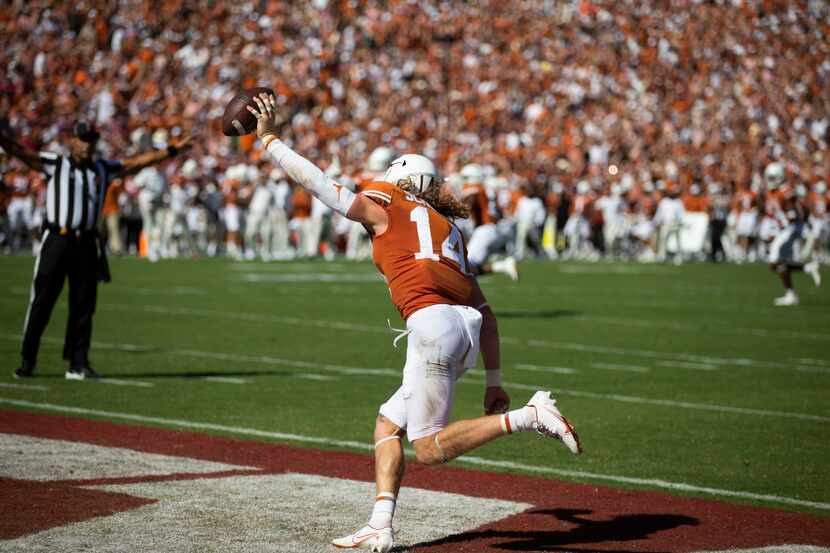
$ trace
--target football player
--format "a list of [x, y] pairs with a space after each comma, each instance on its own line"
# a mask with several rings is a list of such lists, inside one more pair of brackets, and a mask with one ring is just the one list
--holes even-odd
[[[402, 386], [380, 407], [374, 432], [377, 496], [369, 522], [355, 533], [332, 541], [336, 547], [388, 552], [394, 545], [392, 518], [405, 467], [401, 437], [406, 434], [420, 462], [427, 464], [444, 463], [508, 433], [533, 430], [562, 441], [573, 454], [582, 450], [572, 425], [561, 415], [548, 391], [538, 391], [524, 407], [509, 412], [509, 397], [501, 386], [499, 340], [495, 317], [474, 277], [469, 273], [463, 239], [453, 220], [468, 215], [467, 209], [452, 196], [442, 195], [434, 164], [423, 156], [410, 153], [394, 159], [382, 179], [368, 184], [355, 193], [323, 173], [318, 167], [295, 152], [277, 137], [278, 119], [275, 97], [262, 94], [254, 99], [258, 108], [247, 108], [257, 117], [257, 133], [267, 151], [291, 178], [334, 210], [363, 225], [372, 238], [374, 262], [388, 283], [390, 294], [407, 327], [398, 339], [407, 336], [407, 353]], [[484, 361], [487, 385], [484, 398], [485, 416], [448, 423], [456, 379], [475, 363], [480, 350]]]
[[468, 164], [463, 167], [460, 174], [464, 182], [462, 189], [462, 200], [469, 210], [472, 229], [468, 247], [469, 255], [469, 270], [475, 275], [481, 275], [493, 273], [503, 273], [515, 281], [519, 278], [516, 262], [512, 256], [490, 262], [489, 258], [506, 244], [507, 239], [506, 232], [497, 225], [499, 217], [497, 206], [491, 200], [484, 185], [485, 175], [482, 167], [477, 164]]
[[793, 288], [791, 273], [801, 271], [807, 272], [812, 278], [816, 286], [820, 286], [821, 280], [818, 264], [815, 260], [805, 264], [799, 261], [799, 246], [804, 237], [808, 211], [807, 205], [803, 198], [799, 197], [794, 189], [784, 183], [786, 177], [783, 165], [775, 161], [766, 168], [765, 173], [769, 190], [766, 201], [767, 212], [773, 215], [781, 226], [770, 244], [768, 260], [770, 269], [778, 274], [785, 289], [785, 295], [773, 300], [776, 306], [796, 306], [800, 301]]

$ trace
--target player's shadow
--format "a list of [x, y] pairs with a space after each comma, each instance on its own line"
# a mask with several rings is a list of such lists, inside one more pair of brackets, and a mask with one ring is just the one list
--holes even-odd
[[[432, 547], [487, 540], [493, 550], [524, 551], [569, 551], [571, 547], [584, 544], [595, 544], [646, 540], [653, 534], [686, 525], [695, 526], [699, 524], [699, 520], [689, 516], [674, 514], [629, 514], [619, 515], [609, 520], [591, 520], [579, 516], [590, 514], [592, 510], [556, 509], [539, 509], [524, 513], [547, 517], [552, 516], [554, 521], [544, 520], [537, 526], [549, 526], [563, 521], [576, 525], [566, 530], [487, 530], [467, 532], [453, 535], [434, 541], [415, 544], [408, 547], [408, 551], [427, 551]], [[602, 548], [603, 553], [613, 553], [613, 549]]]
[[577, 317], [583, 315], [583, 312], [575, 310], [561, 309], [500, 309], [495, 312], [495, 315], [500, 318], [560, 318]]

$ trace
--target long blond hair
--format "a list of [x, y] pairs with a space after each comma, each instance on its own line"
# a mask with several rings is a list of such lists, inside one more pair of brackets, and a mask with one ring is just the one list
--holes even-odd
[[417, 188], [409, 177], [399, 181], [397, 185], [403, 190], [425, 201], [443, 216], [452, 219], [467, 219], [470, 215], [470, 209], [449, 192], [444, 192], [440, 183], [435, 180], [428, 186], [426, 190], [419, 192]]

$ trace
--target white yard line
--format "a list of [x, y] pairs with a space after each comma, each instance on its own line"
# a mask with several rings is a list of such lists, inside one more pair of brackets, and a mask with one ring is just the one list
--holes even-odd
[[[664, 352], [631, 348], [607, 347], [588, 344], [540, 340], [525, 340], [503, 335], [502, 342], [507, 343], [593, 353], [608, 353], [638, 357], [698, 362], [725, 365], [794, 369], [791, 364], [743, 358], [715, 357], [695, 354], [672, 352]], [[247, 313], [243, 313], [191, 308], [173, 308], [165, 306], [140, 306], [121, 304], [104, 304], [99, 308], [106, 309], [134, 311], [140, 309], [149, 312], [156, 312], [174, 315], [190, 315], [216, 317], [238, 320], [258, 321], [307, 326], [380, 334], [390, 334], [384, 326], [368, 325], [336, 321]]]
[[[556, 388], [556, 393], [578, 397], [671, 407], [751, 415], [769, 416], [823, 422], [830, 422], [830, 417], [803, 413], [747, 408], [730, 406], [648, 398], [616, 394], [607, 394], [585, 391]], [[173, 354], [201, 358], [217, 359], [250, 363], [259, 363], [300, 368], [308, 368], [346, 375], [388, 376], [400, 379], [402, 375], [401, 369], [365, 368], [319, 363], [266, 356], [255, 356], [196, 350], [171, 349], [162, 351], [166, 354]], [[549, 386], [529, 385], [516, 383], [504, 382], [504, 386], [527, 390], [537, 390]], [[121, 349], [121, 345], [98, 342], [93, 342], [94, 347]], [[463, 378], [458, 381], [462, 384], [480, 383], [484, 382], [468, 378]], [[11, 339], [20, 339], [17, 335], [0, 334], [0, 338]], [[44, 340], [62, 344], [62, 340], [45, 338]], [[480, 375], [481, 371], [470, 371], [469, 375]], [[128, 348], [135, 348], [140, 346], [127, 344]]]
[[559, 374], [574, 374], [580, 371], [577, 369], [565, 367], [543, 366], [520, 363], [514, 365], [514, 369], [537, 372], [543, 372]]
[[204, 377], [205, 381], [220, 383], [237, 384], [237, 385], [246, 384], [250, 381], [242, 378], [230, 377], [214, 376], [209, 377]]
[[641, 373], [645, 373], [650, 372], [651, 368], [637, 365], [630, 365], [598, 362], [590, 364], [592, 368], [605, 370], [622, 371]]
[[[781, 418], [789, 418], [826, 423], [830, 423], [830, 417], [794, 412], [767, 410], [730, 406], [648, 398], [618, 394], [607, 394], [555, 387], [553, 393], [563, 395], [638, 404], [656, 405], [667, 407], [751, 415], [769, 416]], [[507, 382], [503, 382], [504, 388], [513, 388], [525, 390], [534, 390], [545, 389], [545, 386], [531, 385]], [[461, 379], [461, 383], [483, 383], [485, 382], [471, 379]]]
[[824, 374], [830, 374], [830, 367], [812, 366], [797, 366], [795, 369], [801, 372], [806, 372]]
[[[475, 465], [526, 471], [578, 479], [607, 481], [617, 483], [639, 485], [667, 490], [689, 492], [720, 497], [728, 497], [775, 503], [787, 504], [824, 510], [830, 510], [830, 503], [810, 501], [783, 496], [717, 488], [657, 479], [648, 479], [583, 471], [578, 471], [489, 459], [475, 456], [462, 456], [457, 460]], [[137, 414], [89, 409], [72, 406], [33, 402], [0, 397], [0, 404], [58, 412], [102, 417], [191, 429], [212, 431], [274, 439], [357, 449], [363, 451], [371, 451], [375, 448], [369, 443], [265, 431], [255, 429], [184, 420], [145, 416]]]
[[699, 363], [675, 361], [661, 361], [656, 363], [656, 366], [674, 368], [682, 368], [695, 370], [712, 371], [718, 370], [718, 366], [716, 365], [705, 363]]
[[156, 386], [152, 383], [126, 379], [120, 379], [114, 378], [105, 377], [95, 380], [95, 382], [99, 382], [103, 384], [107, 384], [123, 386], [130, 386], [148, 388]]
[[[501, 336], [501, 342], [507, 344], [593, 353], [611, 354], [652, 359], [688, 361], [730, 366], [771, 368], [793, 370], [805, 372], [803, 368], [790, 363], [761, 360], [743, 357], [718, 357], [679, 352], [665, 352], [635, 348], [611, 347], [580, 343], [539, 340], [533, 339], [529, 340], [506, 336]], [[168, 315], [216, 317], [224, 319], [306, 326], [378, 334], [390, 334], [385, 326], [283, 316], [192, 308], [104, 303], [97, 308], [101, 310], [125, 311], [134, 312], [138, 310], [153, 313], [162, 313]], [[7, 299], [0, 302], [8, 303]], [[830, 366], [830, 361], [825, 362]]]
[[830, 361], [826, 360], [822, 360], [806, 358], [801, 358], [796, 360], [802, 364], [807, 364], [814, 365], [812, 364], [828, 367], [830, 367]]
[[36, 385], [20, 384], [12, 383], [0, 382], [0, 387], [4, 388], [15, 389], [27, 390], [40, 391], [47, 391], [50, 389], [46, 386]]

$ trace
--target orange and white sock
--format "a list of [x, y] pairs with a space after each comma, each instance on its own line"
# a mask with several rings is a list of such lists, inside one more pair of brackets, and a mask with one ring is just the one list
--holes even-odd
[[529, 406], [524, 407], [510, 411], [502, 415], [501, 421], [502, 431], [506, 434], [531, 430], [535, 415], [535, 409], [531, 410]]
[[369, 521], [369, 525], [376, 529], [386, 528], [391, 526], [396, 504], [396, 500], [395, 495], [389, 492], [381, 492], [377, 495], [375, 504]]

